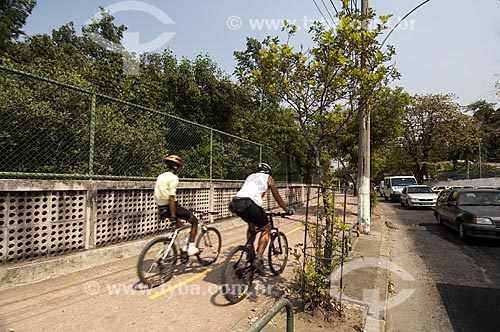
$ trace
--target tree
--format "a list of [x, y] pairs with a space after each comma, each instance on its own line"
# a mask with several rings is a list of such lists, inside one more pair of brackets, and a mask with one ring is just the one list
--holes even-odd
[[[288, 42], [282, 43], [278, 37], [267, 37], [261, 42], [251, 38], [247, 38], [247, 47], [245, 51], [234, 53], [238, 63], [236, 70], [237, 78], [249, 89], [255, 89], [255, 96], [262, 102], [283, 104], [295, 112], [295, 119], [307, 145], [314, 161], [317, 181], [322, 185], [328, 183], [323, 176], [324, 171], [329, 169], [336, 141], [341, 131], [351, 119], [356, 117], [360, 105], [369, 106], [370, 102], [389, 80], [398, 75], [392, 67], [384, 64], [393, 56], [393, 50], [390, 46], [387, 52], [381, 52], [378, 37], [386, 29], [385, 24], [389, 17], [380, 17], [380, 22], [373, 31], [367, 31], [362, 28], [361, 22], [374, 16], [373, 11], [366, 15], [350, 7], [349, 1], [342, 0], [342, 9], [336, 14], [339, 21], [335, 28], [329, 29], [317, 22], [310, 29], [313, 46], [306, 51], [302, 47], [296, 51], [289, 43], [298, 29], [294, 26], [287, 23], [283, 29], [287, 32]], [[325, 257], [329, 260], [332, 240], [328, 233], [325, 248]], [[330, 233], [333, 228], [333, 221], [327, 216], [326, 227]], [[369, 66], [361, 66], [361, 53], [368, 62]], [[328, 201], [324, 190], [324, 202]], [[325, 206], [325, 211], [331, 210], [329, 206]]]
[[[381, 180], [386, 167], [388, 158], [394, 151], [392, 148], [395, 142], [401, 135], [402, 129], [401, 124], [410, 101], [410, 96], [399, 87], [392, 89], [387, 87], [382, 89], [372, 103], [371, 108], [371, 178]], [[357, 118], [352, 118], [344, 129], [340, 133], [334, 145], [335, 149], [334, 154], [344, 166], [342, 176], [346, 176], [354, 183], [356, 183], [355, 176], [358, 164], [358, 147], [357, 143], [358, 137], [358, 127]]]
[[[319, 23], [314, 24], [310, 30], [314, 46], [307, 50], [302, 49], [296, 50], [288, 43], [281, 43], [278, 37], [272, 38], [268, 37], [262, 42], [248, 37], [246, 51], [234, 53], [238, 62], [236, 73], [240, 81], [246, 86], [257, 90], [256, 97], [264, 101], [284, 103], [295, 112], [295, 119], [313, 156], [317, 170], [321, 169], [322, 154], [330, 155], [332, 145], [340, 131], [356, 113], [357, 109], [354, 102], [360, 94], [371, 96], [392, 76], [398, 74], [385, 64], [392, 56], [392, 49], [385, 53], [381, 53], [377, 39], [385, 28], [384, 24], [389, 17], [381, 17], [381, 23], [372, 31], [363, 31], [360, 22], [365, 18], [360, 12], [349, 8], [349, 1], [343, 1], [343, 8], [338, 14], [339, 24], [333, 29], [328, 30]], [[362, 51], [370, 60], [370, 68], [361, 68], [359, 56]], [[293, 38], [297, 28], [292, 25], [286, 25], [285, 29], [289, 39]], [[322, 183], [321, 171], [317, 179]]]
[[0, 53], [6, 53], [13, 40], [18, 39], [20, 35], [24, 35], [22, 28], [26, 22], [27, 17], [29, 16], [36, 5], [36, 0], [2, 0], [0, 3]]
[[470, 148], [477, 139], [471, 117], [460, 112], [460, 106], [453, 99], [453, 95], [433, 94], [435, 95], [417, 95], [412, 98], [412, 103], [408, 108], [402, 124], [403, 128], [402, 135], [398, 142], [411, 160], [412, 170], [419, 183], [430, 178], [430, 167], [439, 161], [449, 158], [456, 160], [461, 157], [469, 159]]
[[481, 149], [484, 154], [486, 160], [496, 161], [500, 161], [500, 108], [495, 109], [495, 103], [489, 103], [483, 100], [480, 100], [473, 103], [466, 108], [473, 113], [473, 117], [482, 125], [478, 129], [481, 135], [481, 139], [480, 143], [482, 147]]
[[[30, 73], [89, 90], [111, 98], [84, 93], [62, 86], [2, 72], [0, 90], [0, 113], [4, 123], [0, 135], [3, 139], [0, 148], [5, 158], [2, 169], [6, 171], [86, 174], [90, 171], [89, 140], [92, 125], [95, 135], [93, 173], [103, 175], [136, 176], [155, 176], [161, 165], [161, 156], [170, 150], [185, 151], [192, 161], [191, 176], [208, 176], [204, 156], [196, 156], [196, 152], [210, 152], [210, 129], [192, 124], [194, 122], [236, 135], [251, 137], [254, 141], [266, 143], [281, 150], [286, 138], [292, 147], [297, 135], [286, 137], [296, 127], [289, 117], [280, 117], [279, 124], [282, 128], [276, 132], [280, 140], [272, 139], [274, 126], [266, 132], [253, 130], [252, 119], [257, 104], [251, 100], [249, 91], [225, 75], [207, 55], [200, 55], [194, 60], [178, 59], [168, 50], [160, 54], [150, 53], [140, 55], [137, 75], [125, 75], [123, 71], [123, 56], [133, 56], [119, 47], [126, 27], [116, 25], [112, 16], [103, 10], [100, 17], [82, 28], [83, 35], [79, 35], [71, 22], [53, 30], [51, 34], [39, 34], [27, 37], [24, 41], [13, 44], [4, 58], [7, 65]], [[240, 159], [235, 157], [237, 151], [227, 139], [212, 147], [218, 150], [221, 167], [213, 169], [213, 176], [224, 177], [243, 171], [231, 163], [249, 160], [242, 149]], [[149, 111], [113, 100], [115, 98], [141, 105], [176, 117]], [[37, 141], [32, 140], [32, 132], [37, 132]]]

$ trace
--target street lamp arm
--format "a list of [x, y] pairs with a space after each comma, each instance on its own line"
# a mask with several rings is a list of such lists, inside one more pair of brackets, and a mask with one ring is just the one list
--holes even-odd
[[389, 37], [402, 21], [419, 8], [431, 0], [426, 0], [417, 6], [409, 12], [397, 22], [397, 23], [389, 32], [382, 42], [380, 46], [380, 48], [381, 48]]

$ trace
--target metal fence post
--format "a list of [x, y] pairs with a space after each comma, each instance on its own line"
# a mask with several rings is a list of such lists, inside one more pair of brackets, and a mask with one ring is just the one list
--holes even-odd
[[274, 316], [284, 307], [286, 307], [286, 315], [287, 313], [286, 322], [286, 332], [294, 332], [294, 327], [293, 306], [291, 302], [287, 298], [282, 298], [265, 314], [260, 318], [251, 326], [249, 328], [246, 332], [252, 332], [261, 331]]
[[211, 181], [213, 178], [213, 131], [211, 128], [210, 133], [210, 154], [209, 177]]
[[88, 173], [91, 180], [94, 173], [94, 169], [93, 171], [94, 163], [94, 158], [95, 152], [94, 148], [95, 140], [95, 134], [96, 112], [96, 94], [92, 94], [91, 105], [90, 123], [89, 134], [89, 161], [88, 168], [89, 166]]

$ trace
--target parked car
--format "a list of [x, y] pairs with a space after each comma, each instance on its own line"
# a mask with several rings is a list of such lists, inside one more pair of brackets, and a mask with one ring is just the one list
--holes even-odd
[[464, 241], [469, 237], [483, 237], [500, 239], [500, 190], [488, 189], [471, 189], [461, 188], [459, 189], [447, 189], [442, 191], [438, 198], [434, 211], [434, 215], [439, 224], [448, 226], [458, 231], [459, 239]]
[[385, 200], [390, 200], [392, 202], [400, 200], [400, 196], [401, 192], [405, 186], [412, 185], [416, 185], [418, 184], [414, 176], [390, 176], [384, 178], [384, 185], [381, 189]]
[[435, 207], [438, 195], [427, 185], [411, 185], [404, 187], [401, 193], [400, 200], [402, 206], [405, 206], [409, 209], [413, 207]]
[[473, 188], [478, 189], [491, 189], [500, 190], [500, 186], [476, 186]]
[[442, 185], [438, 185], [433, 187], [432, 186], [432, 190], [437, 194], [439, 194], [442, 190], [447, 189], [447, 186]]

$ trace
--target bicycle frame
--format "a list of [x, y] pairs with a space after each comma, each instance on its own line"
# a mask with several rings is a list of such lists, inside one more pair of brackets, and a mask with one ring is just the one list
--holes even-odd
[[[247, 292], [253, 281], [257, 272], [261, 273], [263, 271], [257, 271], [257, 267], [254, 263], [256, 253], [254, 243], [257, 234], [263, 231], [262, 227], [255, 229], [248, 229], [248, 235], [245, 245], [240, 245], [233, 248], [228, 255], [225, 262], [221, 276], [221, 280], [223, 292], [227, 300], [234, 304], [239, 302], [246, 297]], [[273, 216], [278, 216], [285, 217], [289, 214], [268, 212], [266, 213], [270, 226], [270, 240], [268, 248], [268, 257], [270, 270], [275, 275], [281, 274], [286, 266], [287, 256], [276, 265], [273, 263], [275, 255], [281, 255], [285, 252], [282, 247], [284, 244], [286, 250], [288, 242], [284, 233], [278, 230], [280, 229], [274, 225]], [[279, 252], [276, 251], [276, 246], [280, 247]], [[274, 240], [279, 239], [275, 246]]]
[[[173, 244], [176, 240], [179, 233], [184, 230], [191, 228], [191, 224], [190, 224], [186, 222], [185, 224], [180, 227], [174, 226], [175, 228], [173, 232], [166, 237], [170, 240], [170, 241], [162, 257], [162, 259], [164, 259], [169, 256], [168, 255], [171, 249]], [[199, 221], [198, 225], [199, 226], [197, 227], [202, 229], [202, 231], [206, 231], [207, 226], [206, 225], [206, 221]], [[170, 219], [173, 225], [176, 225], [176, 221], [171, 219]], [[204, 212], [200, 212], [198, 213], [202, 213]], [[197, 212], [199, 211], [194, 211]]]
[[[245, 244], [246, 247], [250, 247], [251, 249], [251, 259], [254, 259], [256, 255], [256, 252], [254, 244], [257, 234], [263, 231], [262, 227], [254, 230], [250, 230], [251, 235], [247, 240]], [[274, 222], [273, 217], [276, 216], [284, 217], [288, 215], [284, 213], [279, 213], [267, 212], [268, 220], [270, 224], [271, 228], [269, 234], [270, 232], [270, 236], [272, 235], [273, 231], [279, 233], [279, 228], [274, 225]], [[270, 247], [274, 246], [272, 245], [274, 244], [270, 241], [268, 250], [275, 249]], [[281, 248], [281, 239], [278, 238], [279, 243]]]

